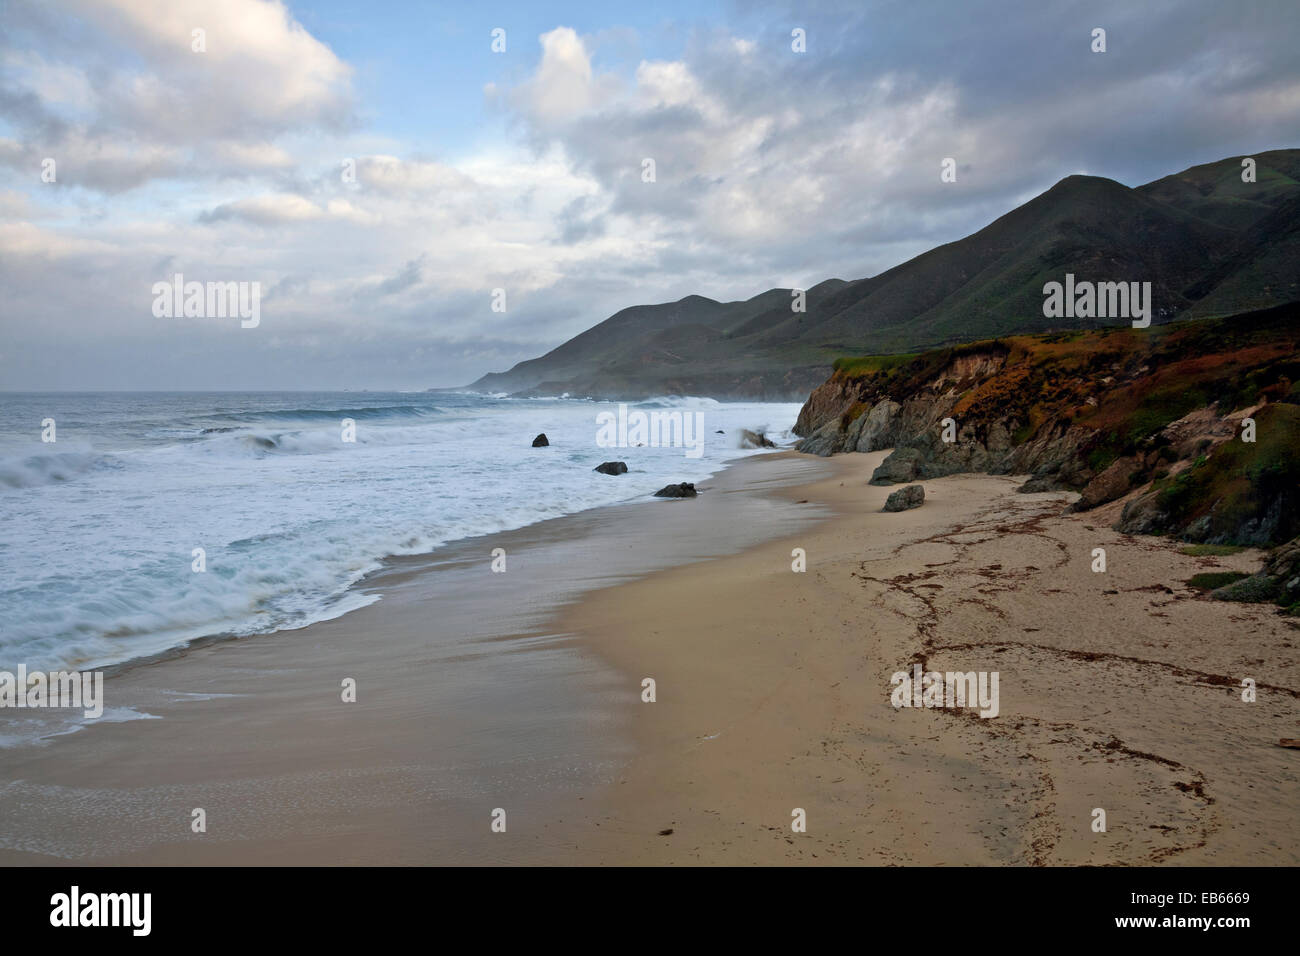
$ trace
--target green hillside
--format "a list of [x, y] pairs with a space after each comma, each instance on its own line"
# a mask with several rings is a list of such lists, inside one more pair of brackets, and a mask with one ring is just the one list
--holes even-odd
[[629, 307], [541, 357], [480, 379], [471, 388], [493, 391], [634, 398], [667, 393], [774, 399], [800, 399], [825, 378], [835, 357], [853, 353], [902, 353], [998, 336], [1126, 325], [1121, 318], [1045, 318], [1042, 287], [1071, 273], [1080, 281], [1152, 283], [1153, 324], [1236, 314], [1300, 300], [1300, 149], [1257, 153], [1255, 183], [1241, 182], [1241, 156], [1201, 165], [1135, 188], [1099, 177], [1071, 176], [970, 236], [927, 252], [877, 276], [853, 281], [830, 279], [807, 291], [806, 313], [792, 312], [790, 289], [772, 289], [745, 301], [725, 303], [693, 295], [674, 303]]

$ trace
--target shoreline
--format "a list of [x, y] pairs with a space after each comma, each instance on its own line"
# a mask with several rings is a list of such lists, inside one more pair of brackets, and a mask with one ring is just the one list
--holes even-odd
[[[622, 501], [594, 505], [554, 517], [544, 518], [499, 532], [477, 534], [444, 542], [433, 551], [413, 554], [385, 554], [374, 559], [379, 566], [367, 572], [340, 591], [336, 600], [341, 602], [350, 595], [381, 591], [390, 576], [436, 567], [449, 560], [444, 555], [460, 553], [479, 540], [485, 541], [510, 534], [524, 534], [538, 525], [575, 519], [592, 512], [640, 506], [652, 506], [658, 501], [648, 492]], [[320, 616], [298, 626], [243, 633], [228, 630], [200, 635], [166, 647], [119, 660], [62, 662], [48, 664], [41, 669], [45, 671], [73, 670], [103, 672], [105, 679], [137, 669], [183, 657], [189, 653], [216, 644], [288, 634], [340, 619], [363, 609], [369, 604], [337, 610], [331, 607]], [[695, 482], [704, 486], [726, 471], [754, 458], [786, 454], [789, 448], [763, 455], [748, 455], [720, 461], [715, 472]]]
[[[160, 711], [164, 719], [94, 726], [46, 746], [13, 752], [0, 794], [0, 864], [778, 864], [1293, 864], [1300, 859], [1300, 776], [1292, 753], [1273, 746], [1300, 718], [1294, 627], [1262, 607], [1203, 601], [1181, 583], [1204, 568], [1254, 569], [1258, 552], [1209, 559], [1179, 555], [1178, 543], [1114, 533], [1105, 510], [1062, 516], [1069, 493], [1017, 494], [1015, 478], [965, 474], [928, 482], [922, 508], [889, 515], [878, 510], [893, 488], [865, 484], [884, 452], [816, 458], [786, 451], [732, 461], [692, 500], [606, 506], [463, 543], [429, 559], [401, 558], [373, 576], [382, 601], [297, 631], [223, 641], [119, 675], [114, 689]], [[890, 707], [890, 675], [920, 660], [933, 669], [1001, 672], [1001, 713], [995, 718]], [[1259, 681], [1259, 703], [1239, 703], [1238, 673]], [[357, 677], [358, 703], [339, 704], [338, 677]], [[490, 548], [507, 547], [509, 572], [488, 571]], [[1110, 572], [1089, 571], [1091, 547], [1107, 548]], [[190, 811], [203, 805], [209, 832], [189, 833]], [[506, 809], [507, 833], [490, 832], [490, 813]], [[1107, 809], [1108, 833], [1089, 828], [1096, 807]], [[792, 548], [805, 548], [807, 571], [791, 571]], [[793, 809], [806, 811], [807, 833], [791, 832]], [[656, 702], [641, 701], [645, 676], [656, 679]]]
[[[765, 482], [778, 485], [821, 470], [821, 463], [769, 454], [735, 458], [702, 484], [702, 498], [685, 502], [631, 499], [448, 545], [431, 555], [390, 558], [360, 586], [382, 599], [344, 615], [294, 630], [201, 642], [121, 669], [106, 680], [107, 703], [164, 719], [87, 723], [79, 732], [4, 750], [7, 776], [0, 788], [0, 863], [42, 862], [147, 863], [402, 863], [510, 861], [515, 855], [506, 845], [477, 839], [485, 794], [504, 792], [497, 801], [551, 808], [571, 792], [585, 796], [627, 756], [616, 678], [598, 656], [548, 625], [558, 605], [583, 593], [686, 560], [703, 560], [813, 518], [815, 509], [775, 507], [760, 495], [739, 494], [757, 463]], [[213, 820], [206, 835], [189, 834], [189, 813], [202, 806]], [[717, 523], [698, 527], [690, 507], [712, 500]], [[342, 704], [338, 686], [345, 675], [358, 681], [357, 703]], [[496, 546], [507, 549], [507, 573], [489, 570]], [[413, 796], [410, 801], [386, 801], [376, 790], [395, 787]], [[230, 819], [245, 821], [240, 835], [229, 832]]]
[[[295, 629], [338, 617], [366, 603], [370, 578], [400, 556], [433, 555], [460, 542], [596, 508], [650, 500], [650, 494], [670, 481], [707, 481], [731, 461], [765, 451], [740, 448], [743, 428], [793, 423], [798, 406], [726, 404], [700, 398], [662, 399], [653, 407], [684, 425], [687, 408], [699, 434], [686, 449], [681, 427], [664, 444], [618, 450], [631, 472], [617, 480], [593, 468], [612, 451], [591, 444], [601, 405], [586, 401], [492, 401], [464, 395], [435, 401], [389, 392], [365, 401], [338, 392], [307, 395], [245, 392], [160, 400], [148, 393], [129, 393], [116, 399], [62, 395], [46, 404], [65, 415], [64, 444], [31, 443], [28, 436], [5, 432], [0, 494], [12, 513], [0, 562], [9, 574], [3, 602], [11, 622], [4, 639], [5, 671], [24, 663], [30, 668], [108, 671], [206, 642]], [[360, 440], [349, 443], [333, 424], [351, 411], [363, 422]], [[44, 398], [28, 395], [10, 409], [15, 420], [40, 412]], [[550, 447], [532, 448], [531, 439], [542, 425], [551, 430]], [[83, 568], [74, 555], [91, 549], [100, 557]], [[701, 415], [712, 422], [707, 436], [696, 420]]]

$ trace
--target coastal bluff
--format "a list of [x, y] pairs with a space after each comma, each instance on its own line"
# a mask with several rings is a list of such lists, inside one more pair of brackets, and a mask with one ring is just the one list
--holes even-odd
[[1076, 491], [1080, 496], [1070, 509], [1083, 512], [1121, 499], [1125, 505], [1115, 529], [1131, 533], [1168, 534], [1193, 543], [1276, 547], [1300, 532], [1300, 303], [1218, 319], [1182, 322], [1142, 329], [1124, 327], [1002, 338], [913, 354], [840, 359], [831, 377], [808, 396], [794, 428], [800, 452], [822, 456], [893, 449], [869, 479], [872, 485], [902, 484], [966, 472], [1029, 476], [1021, 492]]

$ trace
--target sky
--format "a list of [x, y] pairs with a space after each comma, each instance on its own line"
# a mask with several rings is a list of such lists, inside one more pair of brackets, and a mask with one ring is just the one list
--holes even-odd
[[[867, 277], [979, 228], [1070, 174], [1103, 175], [1134, 186], [1203, 162], [1300, 144], [1300, 7], [1292, 0], [881, 2], [401, 2], [337, 0], [0, 0], [0, 389], [414, 389], [460, 385], [543, 353], [624, 307], [699, 294], [730, 302], [776, 287], [806, 288], [824, 279]], [[258, 283], [257, 326], [228, 316], [159, 316], [154, 283]], [[955, 159], [956, 182], [941, 181], [941, 162]], [[1105, 29], [1105, 52], [1093, 51], [1095, 28]]]

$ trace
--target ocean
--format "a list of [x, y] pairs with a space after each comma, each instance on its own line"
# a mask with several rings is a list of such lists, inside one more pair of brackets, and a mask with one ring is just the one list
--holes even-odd
[[[0, 670], [105, 667], [159, 654], [201, 638], [266, 633], [335, 618], [381, 598], [353, 587], [389, 556], [428, 554], [453, 541], [501, 532], [604, 505], [636, 501], [665, 506], [649, 496], [667, 483], [704, 480], [736, 457], [765, 453], [739, 447], [739, 429], [765, 430], [779, 443], [788, 438], [800, 405], [723, 403], [707, 399], [671, 398], [628, 404], [627, 411], [700, 413], [703, 452], [694, 458], [684, 447], [600, 447], [598, 415], [618, 415], [617, 404], [567, 399], [516, 399], [461, 393], [300, 392], [150, 393], [0, 393]], [[604, 460], [626, 460], [629, 473], [611, 477], [591, 470]], [[355, 441], [344, 441], [344, 419], [354, 422]], [[545, 432], [551, 446], [531, 448], [534, 435]], [[41, 439], [51, 418], [55, 442]]]

